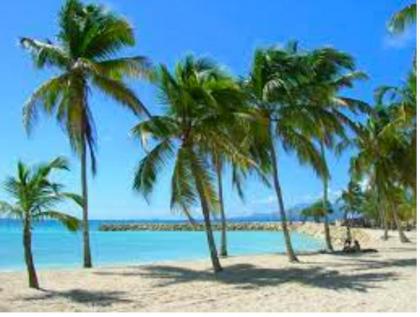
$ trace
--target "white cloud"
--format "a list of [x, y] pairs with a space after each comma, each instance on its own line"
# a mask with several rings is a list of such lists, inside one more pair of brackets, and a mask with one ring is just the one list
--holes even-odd
[[402, 49], [415, 42], [416, 40], [416, 32], [415, 28], [409, 28], [408, 30], [403, 33], [398, 35], [394, 35], [388, 34], [384, 39], [384, 46], [385, 48], [396, 49]]

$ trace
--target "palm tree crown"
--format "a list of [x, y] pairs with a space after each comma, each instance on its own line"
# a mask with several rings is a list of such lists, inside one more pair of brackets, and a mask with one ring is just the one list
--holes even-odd
[[171, 182], [171, 209], [181, 211], [190, 217], [192, 207], [200, 201], [207, 230], [210, 250], [215, 271], [221, 270], [214, 247], [214, 243], [209, 222], [209, 214], [218, 211], [219, 206], [214, 181], [214, 168], [211, 160], [214, 149], [218, 148], [218, 154], [226, 157], [240, 165], [252, 164], [251, 160], [246, 156], [241, 146], [235, 143], [228, 125], [232, 116], [232, 109], [238, 104], [243, 103], [244, 97], [239, 86], [231, 77], [212, 61], [204, 58], [197, 58], [189, 56], [176, 65], [173, 75], [165, 66], [160, 66], [155, 75], [155, 79], [159, 90], [160, 101], [165, 105], [164, 114], [138, 124], [133, 130], [134, 135], [140, 138], [146, 148], [146, 140], [150, 135], [157, 143], [140, 162], [134, 180], [134, 189], [139, 191], [147, 198], [151, 192], [156, 181], [158, 174], [166, 163], [173, 159], [174, 164]]

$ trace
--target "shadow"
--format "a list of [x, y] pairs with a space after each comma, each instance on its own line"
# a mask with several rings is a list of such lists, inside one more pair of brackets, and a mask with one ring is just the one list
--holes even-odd
[[384, 260], [380, 260], [378, 254], [373, 253], [368, 257], [371, 259], [366, 259], [366, 255], [365, 257], [364, 254], [349, 254], [351, 255], [340, 254], [340, 262], [333, 262], [335, 263], [327, 262], [305, 262], [306, 264], [319, 265], [331, 266], [336, 267], [353, 267], [353, 270], [360, 271], [365, 270], [386, 268], [401, 267], [417, 266], [417, 258], [402, 259]]
[[154, 266], [144, 267], [140, 270], [136, 271], [119, 273], [115, 272], [97, 272], [94, 274], [105, 275], [140, 276], [147, 278], [156, 278], [160, 280], [158, 286], [164, 287], [172, 284], [187, 283], [193, 281], [211, 281], [235, 286], [236, 288], [249, 289], [264, 287], [276, 286], [286, 283], [300, 283], [300, 284], [314, 287], [335, 290], [353, 290], [365, 293], [367, 289], [376, 287], [373, 283], [391, 279], [396, 279], [396, 274], [391, 272], [379, 273], [341, 274], [335, 270], [327, 270], [319, 266], [314, 266], [301, 268], [297, 266], [280, 269], [262, 268], [247, 264], [236, 264], [234, 265], [226, 266], [222, 272], [215, 274], [209, 271], [197, 271], [179, 267], [158, 265]]
[[108, 292], [104, 291], [89, 291], [76, 289], [67, 291], [51, 291], [43, 289], [39, 289], [43, 294], [22, 298], [25, 300], [35, 301], [38, 300], [45, 300], [59, 298], [63, 298], [76, 303], [87, 304], [98, 306], [109, 306], [115, 303], [127, 303], [132, 301], [122, 298], [123, 292], [112, 291]]

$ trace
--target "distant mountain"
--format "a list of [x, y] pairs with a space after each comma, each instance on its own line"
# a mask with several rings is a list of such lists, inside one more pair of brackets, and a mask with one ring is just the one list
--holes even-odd
[[[265, 222], [274, 221], [279, 221], [280, 217], [279, 212], [272, 211], [274, 212], [262, 213], [254, 213], [250, 215], [233, 217], [229, 217], [229, 221], [244, 222], [261, 221]], [[286, 212], [288, 220], [295, 221], [299, 221], [303, 220], [300, 213], [302, 209], [312, 204], [313, 203], [299, 203], [287, 209]], [[332, 221], [342, 218], [342, 212], [340, 209], [338, 204], [334, 203], [332, 207], [334, 211], [333, 213], [329, 215], [329, 219]]]

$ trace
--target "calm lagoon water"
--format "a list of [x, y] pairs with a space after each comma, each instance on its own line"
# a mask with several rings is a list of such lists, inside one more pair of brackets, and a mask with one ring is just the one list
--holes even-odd
[[[152, 263], [160, 261], [202, 259], [208, 257], [206, 238], [204, 232], [171, 232], [167, 231], [159, 232], [154, 231], [134, 232], [101, 232], [97, 230], [101, 223], [108, 222], [114, 223], [117, 221], [91, 221], [91, 240], [94, 265], [99, 266]], [[33, 236], [33, 250], [35, 258], [35, 263], [38, 268], [73, 268], [81, 266], [82, 244], [81, 233], [70, 233], [54, 222], [45, 222], [35, 226]], [[229, 251], [231, 255], [237, 255], [285, 252], [283, 236], [280, 232], [265, 232], [237, 231], [228, 233], [228, 239]], [[24, 269], [21, 230], [20, 224], [16, 221], [0, 219], [0, 271], [16, 271]], [[294, 246], [297, 251], [306, 251], [317, 250], [322, 247], [322, 242], [304, 234], [293, 233], [292, 238]], [[218, 243], [219, 240], [219, 232], [214, 232]]]

